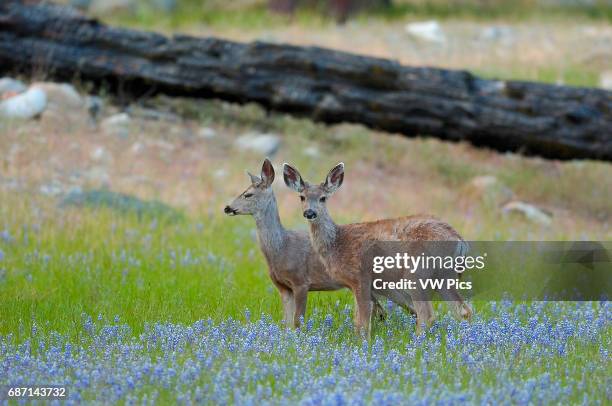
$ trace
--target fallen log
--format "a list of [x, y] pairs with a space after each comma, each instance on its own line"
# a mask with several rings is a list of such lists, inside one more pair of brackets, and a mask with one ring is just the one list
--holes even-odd
[[179, 35], [170, 38], [154, 33], [111, 27], [84, 16], [71, 8], [49, 4], [5, 0], [0, 6], [0, 70], [43, 71], [49, 76], [61, 79], [78, 78], [147, 94], [162, 92], [173, 95], [222, 99], [237, 102], [257, 102], [269, 109], [305, 116], [324, 123], [354, 122], [385, 131], [402, 133], [408, 136], [433, 136], [452, 141], [466, 140], [475, 145], [560, 159], [588, 158], [612, 161], [612, 92], [599, 89], [570, 87], [518, 81], [485, 80], [463, 71], [403, 66], [394, 61], [357, 55], [315, 47], [304, 47], [256, 42], [244, 44], [213, 38], [201, 38]]

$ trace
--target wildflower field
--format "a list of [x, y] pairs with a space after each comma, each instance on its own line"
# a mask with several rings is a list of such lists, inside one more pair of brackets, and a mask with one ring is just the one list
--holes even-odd
[[253, 238], [251, 219], [235, 220], [213, 215], [195, 220], [119, 215], [108, 210], [69, 209], [64, 211], [31, 202], [20, 205], [17, 198], [4, 194], [1, 212], [5, 228], [0, 235], [0, 315], [0, 385], [65, 384], [69, 393], [68, 404], [87, 402], [245, 404], [306, 404], [311, 405], [378, 404], [609, 404], [611, 396], [610, 352], [612, 336], [612, 314], [609, 302], [472, 302], [476, 314], [471, 323], [454, 319], [444, 303], [437, 304], [438, 320], [425, 335], [415, 336], [415, 318], [388, 304], [388, 319], [376, 322], [371, 342], [363, 341], [353, 333], [351, 296], [346, 292], [309, 294], [308, 318], [300, 330], [287, 329], [280, 321], [280, 300], [267, 277], [263, 261]]

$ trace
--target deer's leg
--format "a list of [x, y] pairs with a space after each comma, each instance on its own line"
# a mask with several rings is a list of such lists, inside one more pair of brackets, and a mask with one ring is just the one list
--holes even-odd
[[283, 312], [283, 320], [287, 326], [295, 324], [293, 318], [295, 305], [293, 292], [286, 287], [281, 285], [277, 285], [281, 298], [282, 302]]
[[356, 328], [370, 340], [371, 334], [372, 299], [371, 292], [368, 284], [362, 284], [353, 290], [357, 306], [356, 307], [356, 313], [357, 321]]
[[295, 289], [293, 293], [294, 299], [294, 309], [293, 322], [295, 327], [299, 327], [301, 318], [305, 316], [306, 305], [307, 301], [308, 288], [305, 286], [300, 286]]
[[386, 317], [386, 312], [384, 308], [379, 301], [380, 297], [374, 294], [372, 295], [373, 309], [373, 317], [374, 317], [381, 321], [384, 321]]
[[430, 327], [433, 322], [435, 318], [433, 308], [431, 301], [425, 300], [415, 300], [414, 304], [417, 316], [416, 334], [421, 334], [424, 327]]
[[411, 314], [416, 315], [416, 311], [412, 299], [407, 291], [399, 290], [386, 290], [382, 292], [386, 297], [407, 311]]

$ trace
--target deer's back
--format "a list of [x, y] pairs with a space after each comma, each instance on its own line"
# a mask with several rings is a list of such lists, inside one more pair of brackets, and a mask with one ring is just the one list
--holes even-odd
[[338, 233], [334, 246], [330, 249], [326, 261], [330, 267], [335, 269], [335, 274], [344, 272], [357, 273], [361, 265], [362, 255], [371, 241], [451, 241], [462, 240], [460, 234], [447, 223], [428, 215], [415, 215], [406, 217], [343, 225], [339, 226]]

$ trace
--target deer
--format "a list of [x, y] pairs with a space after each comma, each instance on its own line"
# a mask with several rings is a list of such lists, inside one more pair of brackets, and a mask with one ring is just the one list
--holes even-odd
[[[456, 241], [462, 253], [467, 252], [467, 244], [459, 234], [449, 224], [429, 215], [418, 215], [359, 223], [339, 225], [335, 223], [327, 209], [326, 202], [343, 184], [344, 176], [344, 164], [340, 163], [330, 170], [324, 181], [319, 184], [312, 184], [304, 180], [297, 169], [286, 163], [283, 166], [284, 183], [291, 189], [299, 194], [304, 218], [309, 222], [309, 234], [313, 248], [319, 255], [327, 271], [334, 280], [351, 290], [355, 300], [354, 318], [357, 331], [370, 337], [372, 309], [371, 299], [373, 288], [372, 284], [373, 276], [372, 270], [362, 266], [362, 256], [372, 242], [395, 241], [406, 242], [439, 241]], [[435, 319], [432, 303], [428, 292], [418, 291], [410, 291], [417, 319], [416, 333], [421, 334], [423, 326], [429, 327]], [[443, 298], [454, 303], [457, 316], [470, 320], [472, 312], [456, 289], [438, 290]], [[390, 276], [396, 280], [407, 275], [396, 272]]]
[[[303, 231], [286, 229], [281, 222], [276, 199], [272, 187], [275, 176], [273, 165], [269, 159], [265, 159], [262, 165], [260, 176], [249, 173], [250, 185], [228, 205], [224, 209], [224, 213], [229, 216], [248, 215], [254, 216], [259, 245], [267, 263], [269, 276], [280, 294], [283, 310], [283, 318], [284, 322], [297, 328], [305, 315], [308, 291], [333, 291], [345, 288], [342, 284], [330, 277], [318, 255], [314, 251], [307, 232]], [[390, 299], [399, 303], [410, 312], [414, 312], [409, 295], [398, 295], [392, 292], [386, 292]], [[380, 318], [384, 318], [385, 312], [376, 297], [372, 297], [375, 313]], [[384, 292], [379, 296], [385, 296]]]

